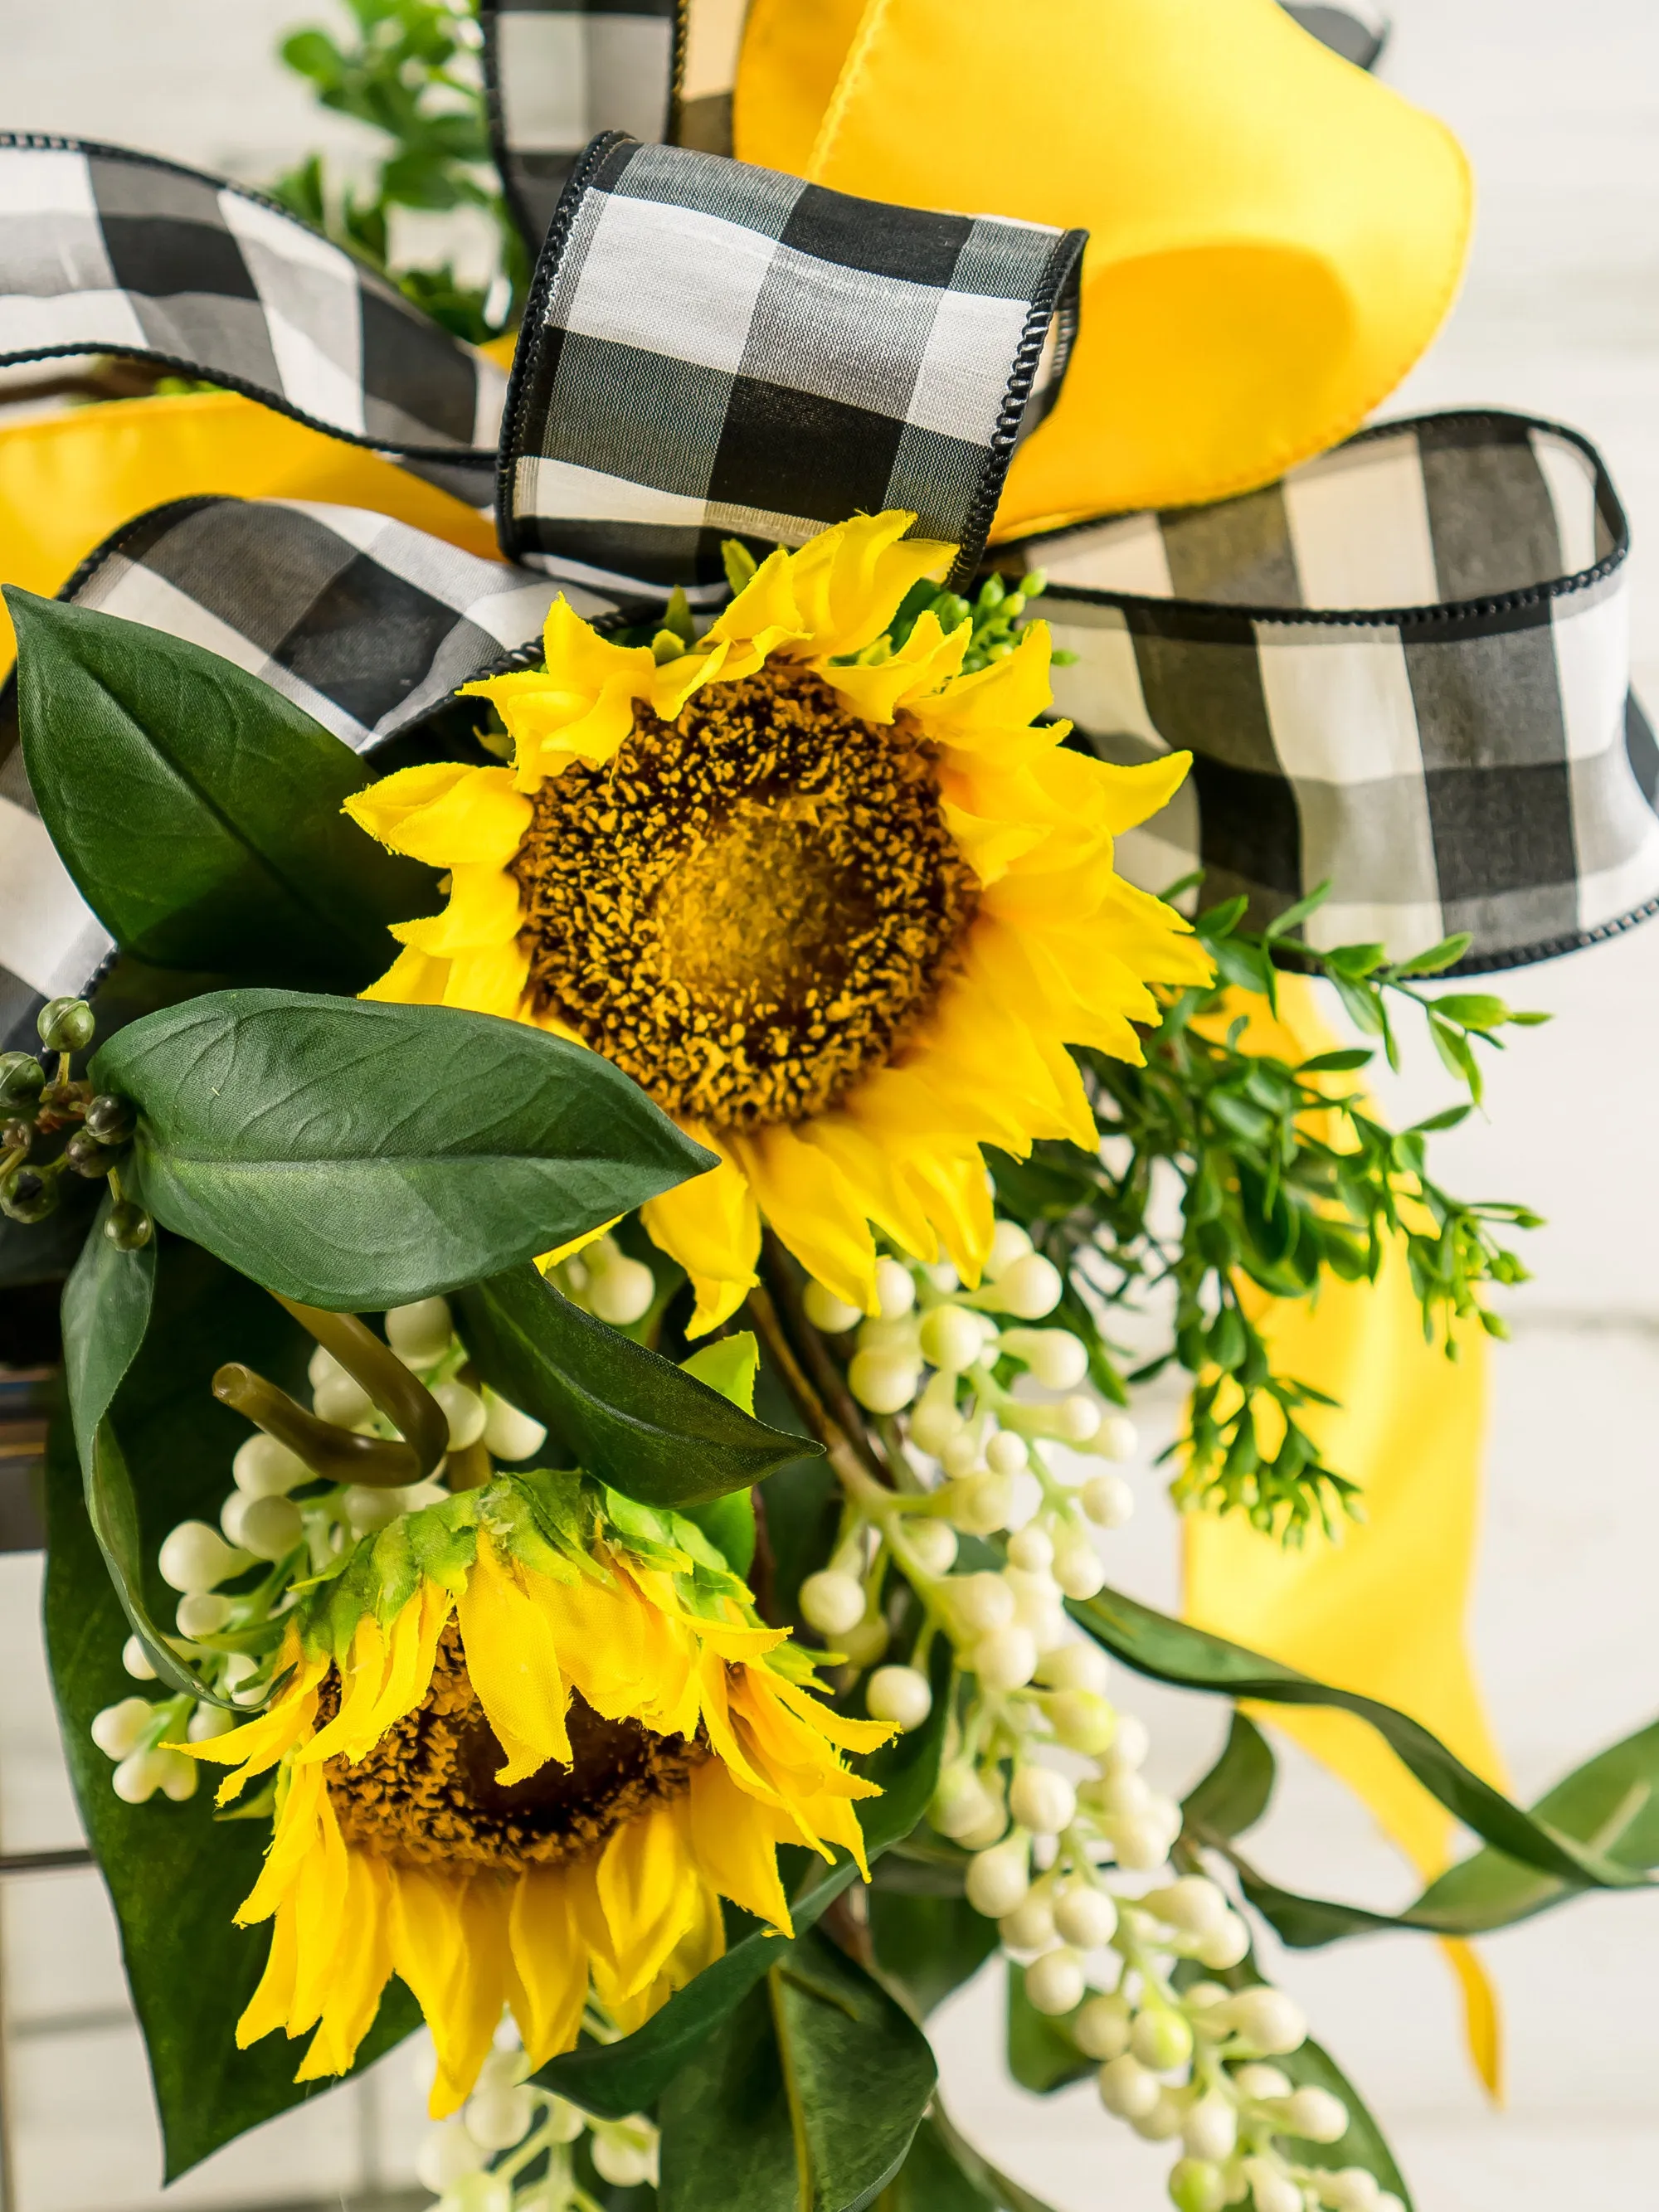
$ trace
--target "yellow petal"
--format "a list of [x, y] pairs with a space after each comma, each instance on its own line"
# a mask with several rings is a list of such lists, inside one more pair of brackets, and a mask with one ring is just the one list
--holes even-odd
[[693, 1771], [688, 1800], [692, 1847], [701, 1872], [721, 1893], [746, 1911], [770, 1923], [787, 1937], [794, 1932], [776, 1862], [777, 1824], [757, 1801], [738, 1790], [719, 1759], [706, 1761]]
[[937, 698], [919, 702], [913, 711], [929, 736], [943, 743], [971, 750], [994, 732], [1029, 726], [1052, 704], [1051, 638], [1047, 622], [1035, 620], [1023, 627], [1012, 653], [970, 675], [957, 677]]
[[349, 1882], [337, 1954], [329, 1978], [320, 2023], [295, 2079], [301, 2081], [341, 2075], [349, 2070], [362, 2041], [374, 2021], [386, 1984], [392, 1972], [390, 1921], [390, 1876], [383, 1863], [369, 1853], [349, 1853]]
[[941, 809], [947, 830], [983, 887], [988, 887], [1006, 873], [1011, 865], [1041, 843], [1045, 834], [1041, 825], [1016, 822], [1001, 822], [967, 813], [946, 799]]
[[886, 630], [906, 592], [924, 576], [943, 574], [957, 549], [940, 543], [903, 537], [916, 520], [914, 514], [895, 510], [874, 517], [860, 516], [822, 532], [792, 557], [789, 579], [813, 658], [825, 658], [860, 651]]
[[755, 1271], [760, 1247], [760, 1218], [748, 1179], [726, 1147], [700, 1124], [682, 1123], [684, 1132], [720, 1155], [720, 1165], [647, 1202], [641, 1210], [641, 1222], [655, 1243], [685, 1269], [692, 1281], [698, 1304], [687, 1334], [699, 1335], [731, 1316], [758, 1279]]
[[539, 1588], [527, 1589], [525, 1571], [497, 1553], [487, 1533], [479, 1530], [477, 1559], [456, 1607], [469, 1678], [505, 1753], [506, 1763], [494, 1778], [503, 1788], [526, 1778], [553, 1758], [568, 1765], [572, 1755], [565, 1715], [568, 1701], [548, 1599], [558, 1587], [540, 1577], [526, 1577]]
[[454, 866], [448, 905], [439, 915], [392, 925], [390, 933], [402, 944], [436, 957], [451, 957], [472, 948], [498, 945], [514, 939], [521, 922], [521, 891], [513, 874], [495, 865], [466, 865]]
[[501, 944], [461, 953], [452, 961], [444, 989], [444, 1005], [513, 1020], [518, 1015], [528, 982], [529, 955], [516, 938]]
[[459, 1904], [465, 1878], [429, 1868], [400, 1864], [389, 1868], [392, 1946], [395, 1971], [410, 1990], [436, 2040], [459, 1976], [463, 1938]]
[[823, 658], [813, 663], [816, 671], [843, 696], [854, 714], [867, 721], [889, 725], [898, 709], [934, 691], [957, 674], [971, 639], [972, 622], [965, 620], [946, 636], [931, 610], [919, 617], [903, 647], [884, 661], [871, 665], [840, 665]]
[[763, 655], [772, 651], [785, 639], [807, 635], [794, 589], [795, 559], [781, 548], [768, 556], [705, 634], [704, 643], [742, 643], [757, 645]]
[[867, 1216], [912, 1256], [931, 1265], [938, 1256], [937, 1242], [927, 1212], [903, 1176], [902, 1161], [893, 1150], [877, 1143], [856, 1115], [856, 1090], [851, 1109], [818, 1115], [799, 1126], [801, 1139], [825, 1154], [841, 1171]]
[[598, 1893], [611, 1936], [616, 1966], [616, 1994], [632, 1997], [653, 1982], [684, 1936], [696, 1925], [700, 1916], [699, 1887], [686, 1838], [673, 1807], [659, 1803], [628, 1821], [610, 1837], [598, 1869]]
[[254, 1887], [234, 1915], [238, 1925], [250, 1925], [270, 1916], [294, 1889], [308, 1857], [318, 1847], [321, 1814], [325, 1791], [319, 1767], [290, 1767], [287, 1770], [273, 1836]]
[[459, 1954], [452, 1982], [436, 2017], [427, 2015], [438, 2055], [438, 2067], [428, 2105], [430, 2117], [440, 2120], [457, 2110], [471, 2094], [499, 2027], [512, 1975], [512, 1958], [508, 1931], [511, 1892], [508, 1883], [491, 1869], [477, 1874], [459, 1892]]
[[530, 801], [514, 789], [512, 771], [503, 767], [463, 768], [455, 775], [444, 770], [414, 769], [400, 771], [345, 802], [345, 812], [390, 848], [442, 868], [471, 863], [504, 867], [513, 857], [532, 819]]
[[414, 1005], [442, 1005], [448, 981], [451, 962], [408, 948], [400, 953], [385, 975], [358, 994], [365, 1000]]
[[575, 2045], [588, 1992], [588, 1959], [571, 1909], [567, 1874], [562, 1868], [535, 1866], [520, 1874], [513, 1898], [509, 1922], [509, 1939], [520, 2000], [514, 2007], [526, 2050], [534, 2068]]
[[826, 1154], [804, 1143], [792, 1129], [781, 1124], [731, 1141], [732, 1151], [753, 1189], [762, 1213], [784, 1244], [814, 1278], [836, 1296], [870, 1314], [877, 1310], [874, 1244], [863, 1211], [849, 1182]]
[[285, 2026], [291, 2012], [297, 1961], [297, 1922], [295, 1908], [291, 1899], [280, 1906], [274, 1916], [270, 1951], [261, 1979], [234, 2031], [238, 2049], [245, 2049], [268, 2033]]

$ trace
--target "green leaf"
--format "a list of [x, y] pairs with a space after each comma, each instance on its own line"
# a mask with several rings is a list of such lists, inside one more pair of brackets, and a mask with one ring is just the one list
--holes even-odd
[[[681, 1363], [681, 1370], [725, 1397], [744, 1413], [752, 1416], [759, 1359], [758, 1343], [751, 1332], [740, 1332], [702, 1346]], [[757, 1538], [754, 1500], [750, 1489], [731, 1491], [725, 1497], [684, 1509], [740, 1575], [747, 1574], [755, 1557]]]
[[1501, 1026], [1510, 1018], [1510, 1010], [1504, 1000], [1491, 994], [1455, 993], [1442, 994], [1431, 1002], [1437, 1017], [1467, 1029], [1481, 1031]]
[[1067, 2032], [1065, 2020], [1043, 2014], [1031, 2005], [1025, 1993], [1024, 1970], [1011, 1965], [1007, 1976], [1006, 2020], [1006, 2056], [1010, 2073], [1020, 2086], [1037, 2094], [1048, 2095], [1096, 2072], [1097, 2063], [1085, 2057]]
[[101, 1046], [88, 1070], [98, 1087], [131, 1099], [141, 1115], [127, 1186], [159, 1220], [283, 1295], [326, 1309], [362, 1310], [405, 1304], [496, 1273], [592, 1228], [707, 1167], [711, 1159], [603, 1057], [518, 1023], [448, 1008], [358, 1002], [264, 988], [210, 994], [139, 1019]]
[[1297, 1073], [1303, 1075], [1322, 1073], [1348, 1073], [1367, 1066], [1376, 1057], [1373, 1050], [1362, 1048], [1336, 1049], [1318, 1054], [1299, 1063]]
[[851, 2212], [869, 2203], [899, 2172], [936, 2083], [933, 2057], [920, 2030], [889, 1995], [833, 1945], [814, 1933], [797, 1941], [665, 2092], [659, 2113], [663, 2130], [659, 2203], [669, 2212]]
[[875, 2212], [1049, 2212], [1049, 2208], [989, 2164], [957, 2131], [937, 2100], [919, 2128], [902, 2169], [876, 2202]]
[[1264, 1737], [1246, 1716], [1235, 1710], [1225, 1746], [1215, 1765], [1195, 1784], [1182, 1803], [1183, 1820], [1200, 1835], [1232, 1838], [1248, 1831], [1261, 1819], [1270, 1802], [1276, 1778], [1275, 1756]]
[[1462, 1765], [1428, 1729], [1382, 1702], [1322, 1683], [1291, 1668], [1156, 1611], [1121, 1593], [1107, 1590], [1088, 1601], [1070, 1601], [1067, 1610], [1092, 1637], [1136, 1671], [1180, 1686], [1223, 1693], [1236, 1699], [1344, 1709], [1368, 1723], [1437, 1800], [1476, 1834], [1530, 1866], [1580, 1887], [1620, 1888], [1647, 1886], [1644, 1876], [1545, 1826]]
[[88, 1516], [121, 1603], [158, 1676], [175, 1690], [199, 1695], [199, 1685], [168, 1646], [144, 1599], [137, 1507], [126, 1463], [106, 1415], [120, 1384], [137, 1354], [149, 1326], [155, 1291], [157, 1251], [154, 1239], [137, 1251], [119, 1251], [102, 1232], [112, 1203], [106, 1193], [96, 1223], [64, 1287], [63, 1304], [65, 1388]]
[[650, 1505], [679, 1509], [748, 1489], [777, 1467], [814, 1448], [756, 1420], [692, 1375], [594, 1319], [555, 1291], [527, 1264], [466, 1288], [458, 1300], [463, 1334], [483, 1380], [548, 1427], [581, 1466], [624, 1493]]
[[[1583, 1893], [1584, 1885], [1552, 1876], [1488, 1846], [1454, 1865], [1400, 1914], [1378, 1913], [1340, 1902], [1287, 1892], [1235, 1859], [1246, 1894], [1288, 1945], [1312, 1948], [1354, 1936], [1401, 1928], [1452, 1936], [1474, 1936], [1515, 1924]], [[1534, 1820], [1636, 1871], [1659, 1867], [1659, 1722], [1595, 1755], [1542, 1796], [1532, 1809]]]
[[41, 816], [76, 884], [120, 945], [162, 966], [209, 969], [249, 981], [275, 981], [353, 993], [385, 970], [398, 950], [386, 925], [433, 910], [438, 903], [434, 871], [384, 850], [342, 815], [343, 800], [374, 780], [361, 757], [265, 682], [202, 647], [136, 623], [9, 588], [6, 597], [17, 628], [19, 717], [25, 764]]
[[1389, 972], [1392, 977], [1402, 980], [1438, 973], [1453, 965], [1466, 954], [1473, 942], [1472, 933], [1460, 933], [1449, 937], [1425, 951], [1392, 967]]
[[922, 1895], [883, 1887], [879, 1876], [868, 1894], [869, 1929], [877, 1966], [884, 1981], [897, 1992], [917, 2017], [924, 2020], [945, 1998], [972, 1978], [997, 1949], [1000, 1941], [996, 1923], [976, 1912], [963, 1896]]
[[1263, 939], [1269, 942], [1285, 934], [1308, 919], [1325, 902], [1332, 890], [1332, 881], [1327, 878], [1267, 922], [1262, 932]]
[[[303, 2050], [278, 2035], [238, 2052], [234, 2027], [264, 1969], [269, 1929], [237, 1929], [231, 1916], [256, 1881], [270, 1828], [262, 1821], [216, 1821], [208, 1779], [187, 1804], [125, 1805], [112, 1792], [110, 1765], [87, 1733], [95, 1712], [142, 1688], [125, 1674], [119, 1653], [130, 1627], [87, 1516], [76, 1454], [65, 1423], [55, 1431], [47, 1462], [48, 1546], [45, 1610], [48, 1651], [67, 1757], [84, 1825], [116, 1908], [129, 1983], [147, 2044], [166, 2142], [167, 2179], [174, 2179], [223, 2143], [313, 2094], [292, 2081]], [[153, 1564], [161, 1539], [181, 1518], [213, 1521], [231, 1486], [230, 1460], [247, 1426], [211, 1397], [210, 1376], [224, 1359], [240, 1357], [289, 1389], [302, 1388], [310, 1340], [273, 1301], [198, 1250], [171, 1247], [156, 1283], [153, 1323], [105, 1419], [132, 1472], [145, 1601], [155, 1612], [171, 1599]], [[364, 2068], [419, 2023], [412, 1999], [394, 1982], [358, 2060]]]

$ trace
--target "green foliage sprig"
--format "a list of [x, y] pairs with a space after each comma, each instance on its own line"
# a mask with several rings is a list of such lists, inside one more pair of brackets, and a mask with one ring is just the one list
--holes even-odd
[[[1418, 983], [1461, 959], [1470, 939], [1455, 936], [1410, 960], [1390, 963], [1376, 944], [1317, 951], [1288, 937], [1328, 896], [1323, 885], [1258, 933], [1243, 928], [1247, 901], [1238, 897], [1200, 914], [1195, 928], [1217, 963], [1215, 985], [1167, 994], [1141, 1068], [1093, 1052], [1080, 1053], [1103, 1147], [1098, 1158], [1064, 1142], [1038, 1145], [1030, 1162], [996, 1161], [999, 1204], [1026, 1224], [1068, 1279], [1063, 1316], [1089, 1343], [1094, 1381], [1117, 1401], [1174, 1362], [1195, 1378], [1188, 1431], [1175, 1447], [1176, 1501], [1246, 1512], [1254, 1526], [1297, 1542], [1313, 1522], [1331, 1532], [1341, 1513], [1359, 1516], [1355, 1484], [1326, 1462], [1299, 1416], [1325, 1395], [1275, 1367], [1250, 1291], [1290, 1300], [1315, 1293], [1325, 1272], [1341, 1280], [1376, 1279], [1390, 1243], [1401, 1243], [1428, 1336], [1457, 1356], [1456, 1323], [1473, 1319], [1494, 1337], [1505, 1330], [1481, 1292], [1528, 1279], [1501, 1232], [1540, 1226], [1539, 1217], [1518, 1204], [1456, 1199], [1429, 1173], [1429, 1138], [1462, 1121], [1483, 1096], [1478, 1048], [1501, 1048], [1500, 1028], [1540, 1021], [1484, 993], [1427, 996]], [[1362, 1091], [1342, 1084], [1375, 1057], [1364, 1046], [1292, 1061], [1244, 1045], [1248, 1022], [1226, 999], [1229, 988], [1257, 992], [1275, 1012], [1280, 970], [1292, 967], [1329, 981], [1356, 1026], [1399, 1065], [1398, 1011], [1407, 1003], [1421, 1010], [1442, 1059], [1469, 1098], [1401, 1132], [1388, 1127]], [[1127, 1373], [1109, 1340], [1110, 1314], [1156, 1296], [1172, 1301], [1171, 1349]]]
[[[480, 343], [514, 326], [520, 310], [528, 275], [524, 251], [491, 164], [484, 99], [477, 66], [478, 30], [468, 0], [347, 0], [359, 34], [344, 46], [320, 27], [301, 27], [283, 40], [278, 51], [284, 65], [309, 82], [319, 105], [365, 124], [390, 138], [392, 149], [380, 161], [368, 193], [331, 186], [317, 153], [276, 180], [270, 190], [296, 214], [390, 275], [405, 295], [457, 337]], [[396, 208], [440, 213], [465, 206], [480, 207], [495, 221], [501, 240], [498, 273], [483, 288], [464, 285], [451, 264], [393, 270], [390, 266], [392, 215]]]

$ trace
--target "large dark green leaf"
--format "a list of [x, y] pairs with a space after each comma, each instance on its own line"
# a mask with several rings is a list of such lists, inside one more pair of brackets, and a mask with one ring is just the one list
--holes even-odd
[[459, 1299], [463, 1334], [481, 1376], [502, 1395], [545, 1424], [574, 1460], [625, 1494], [656, 1506], [678, 1507], [745, 1490], [803, 1450], [801, 1440], [759, 1423], [719, 1392], [653, 1352], [597, 1321], [547, 1285], [532, 1266], [521, 1266], [465, 1289]]
[[[118, 1917], [127, 1974], [148, 2047], [172, 2179], [234, 2136], [322, 2088], [300, 2089], [292, 2080], [303, 2049], [276, 2035], [239, 2053], [234, 2027], [264, 1969], [270, 1931], [234, 1928], [231, 1916], [256, 1880], [270, 1828], [259, 1820], [216, 1821], [209, 1786], [184, 1806], [158, 1797], [139, 1808], [121, 1803], [111, 1789], [111, 1765], [87, 1735], [94, 1714], [137, 1689], [119, 1659], [128, 1626], [86, 1514], [75, 1446], [62, 1423], [49, 1455], [46, 1629], [54, 1686], [82, 1816]], [[106, 1418], [135, 1477], [145, 1605], [157, 1614], [171, 1598], [153, 1565], [161, 1539], [181, 1518], [214, 1519], [231, 1486], [230, 1458], [247, 1428], [211, 1396], [210, 1376], [226, 1358], [245, 1358], [288, 1389], [301, 1388], [311, 1341], [272, 1300], [198, 1250], [170, 1248], [157, 1282], [153, 1324]], [[418, 2024], [412, 2001], [393, 1983], [360, 2061], [368, 2063]]]
[[[1336, 1900], [1303, 1895], [1280, 1888], [1232, 1853], [1246, 1897], [1292, 1948], [1316, 1948], [1346, 1937], [1400, 1928], [1461, 1938], [1496, 1931], [1583, 1894], [1584, 1885], [1555, 1877], [1487, 1846], [1460, 1862], [1431, 1884], [1413, 1904], [1397, 1914], [1379, 1913]], [[1534, 1820], [1637, 1871], [1659, 1867], [1659, 1723], [1655, 1723], [1598, 1754], [1548, 1791], [1532, 1809]]]
[[665, 2091], [659, 2112], [663, 2130], [660, 2203], [670, 2212], [859, 2212], [900, 2170], [935, 2085], [933, 2057], [920, 2030], [890, 1996], [832, 1944], [816, 1934], [798, 1940]]
[[[536, 2079], [591, 2111], [616, 2118], [653, 2104], [718, 2026], [740, 2005], [784, 1952], [781, 1940], [769, 1929], [753, 1923], [722, 1959], [697, 1976], [641, 2028], [611, 2045], [584, 2045], [548, 2063]], [[863, 1771], [882, 1787], [882, 1796], [860, 1801], [858, 1809], [866, 1855], [872, 1861], [908, 1835], [920, 1820], [935, 1789], [947, 1721], [946, 1700], [935, 1674], [935, 1705], [927, 1723], [866, 1758]], [[857, 1876], [857, 1867], [847, 1860], [815, 1875], [790, 1901], [796, 1937], [811, 1927]], [[941, 1654], [940, 1668], [948, 1671], [948, 1652]]]
[[362, 1002], [263, 988], [211, 994], [143, 1018], [100, 1048], [90, 1069], [98, 1087], [131, 1098], [141, 1114], [129, 1182], [156, 1218], [283, 1295], [324, 1308], [362, 1310], [406, 1303], [495, 1273], [585, 1231], [713, 1164], [630, 1081], [602, 1057], [520, 1024], [452, 1009]]
[[439, 902], [433, 871], [386, 852], [342, 815], [343, 802], [374, 776], [351, 750], [261, 679], [198, 646], [131, 622], [9, 588], [5, 595], [19, 634], [19, 719], [25, 763], [41, 815], [76, 884], [120, 945], [167, 967], [209, 968], [241, 979], [356, 991], [385, 969], [398, 952], [386, 924], [432, 911]]
[[106, 1195], [99, 1218], [64, 1290], [63, 1320], [66, 1395], [88, 1517], [122, 1606], [159, 1676], [176, 1690], [196, 1692], [198, 1686], [171, 1650], [146, 1603], [137, 1505], [127, 1465], [107, 1413], [118, 1388], [140, 1350], [150, 1320], [155, 1280], [156, 1249], [153, 1240], [137, 1251], [119, 1251], [101, 1231], [110, 1208]]
[[1204, 1837], [1230, 1839], [1245, 1832], [1261, 1819], [1271, 1800], [1276, 1778], [1275, 1756], [1264, 1737], [1246, 1716], [1235, 1709], [1226, 1743], [1214, 1766], [1197, 1783], [1182, 1802], [1182, 1814], [1188, 1827]]
[[973, 1977], [996, 1950], [1000, 1941], [996, 1923], [976, 1912], [963, 1896], [919, 1895], [877, 1884], [868, 1896], [869, 1928], [877, 1965], [884, 1980], [899, 1994], [917, 2017], [924, 2020], [944, 1999]]
[[1046, 2205], [989, 2164], [959, 2135], [937, 2101], [918, 2130], [903, 2167], [877, 2200], [877, 2212], [1050, 2212]]
[[1468, 1769], [1425, 1728], [1379, 1701], [1319, 1682], [1298, 1671], [1109, 1589], [1091, 1600], [1069, 1605], [1073, 1616], [1103, 1645], [1137, 1671], [1183, 1687], [1267, 1703], [1333, 1707], [1351, 1712], [1369, 1723], [1431, 1793], [1483, 1840], [1540, 1871], [1578, 1887], [1621, 1888], [1648, 1886], [1646, 1876], [1533, 1818]]

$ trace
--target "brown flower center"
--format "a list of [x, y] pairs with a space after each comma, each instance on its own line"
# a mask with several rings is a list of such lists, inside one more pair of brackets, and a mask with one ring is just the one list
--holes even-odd
[[[468, 1679], [458, 1629], [453, 1621], [444, 1632], [430, 1687], [421, 1705], [390, 1728], [362, 1762], [331, 1759], [325, 1768], [330, 1796], [346, 1840], [403, 1865], [477, 1864], [516, 1872], [531, 1864], [560, 1863], [586, 1854], [649, 1805], [684, 1793], [694, 1767], [710, 1754], [702, 1741], [655, 1735], [632, 1720], [606, 1721], [575, 1694], [566, 1716], [574, 1757], [569, 1767], [552, 1761], [523, 1782], [503, 1787], [494, 1779], [505, 1758]], [[336, 1677], [330, 1675], [319, 1702], [319, 1727], [338, 1705]]]
[[720, 1127], [750, 1128], [804, 1118], [828, 1109], [861, 1076], [888, 1061], [931, 1007], [975, 906], [974, 877], [945, 825], [930, 749], [906, 721], [884, 728], [856, 719], [830, 685], [807, 672], [770, 669], [695, 696], [672, 726], [637, 706], [633, 737], [602, 767], [575, 763], [544, 783], [513, 868], [523, 891], [532, 988], [538, 1012], [555, 1013], [641, 1085], [666, 1110]]

